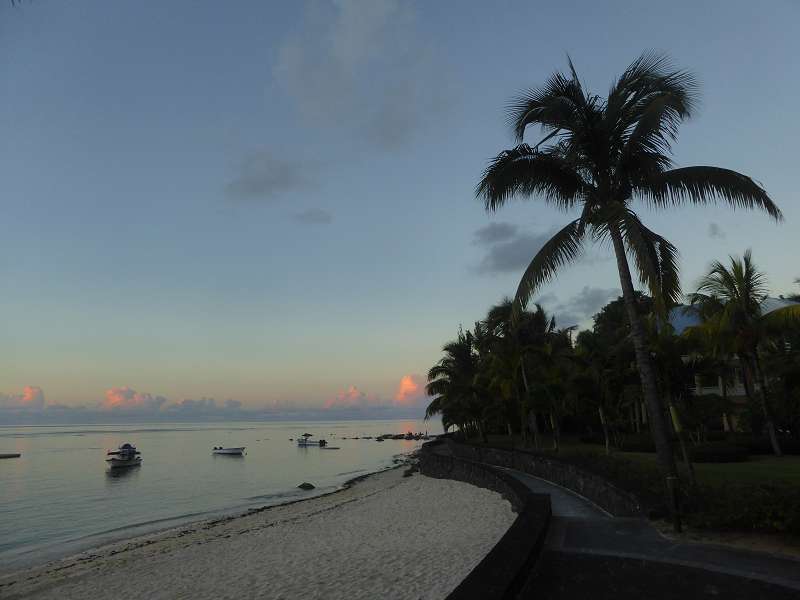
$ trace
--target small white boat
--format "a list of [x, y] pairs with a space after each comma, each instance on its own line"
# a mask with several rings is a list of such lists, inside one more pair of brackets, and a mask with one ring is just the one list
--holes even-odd
[[142, 461], [140, 454], [136, 447], [128, 443], [120, 445], [117, 451], [108, 451], [106, 461], [111, 469], [139, 466]]
[[213, 454], [226, 455], [236, 455], [240, 456], [244, 454], [245, 447], [231, 447], [227, 448], [223, 447], [214, 447], [212, 451]]

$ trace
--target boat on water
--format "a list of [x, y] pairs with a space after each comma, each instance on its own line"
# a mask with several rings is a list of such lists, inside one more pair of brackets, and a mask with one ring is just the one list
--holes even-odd
[[18, 458], [21, 457], [21, 453], [0, 453], [0, 459]]
[[297, 438], [297, 443], [298, 447], [324, 447], [327, 445], [327, 441], [323, 439], [317, 440], [311, 440], [312, 434], [306, 433]]
[[228, 455], [243, 456], [246, 447], [228, 447], [228, 448], [219, 446], [221, 447], [214, 447], [212, 450], [212, 454], [219, 455]]
[[108, 451], [106, 461], [111, 469], [123, 468], [139, 466], [143, 462], [139, 452], [133, 444], [123, 443], [116, 451]]

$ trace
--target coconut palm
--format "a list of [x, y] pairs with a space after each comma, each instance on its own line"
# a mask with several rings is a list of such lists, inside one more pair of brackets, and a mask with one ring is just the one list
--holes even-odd
[[[693, 330], [699, 330], [703, 337], [716, 339], [719, 346], [727, 348], [740, 359], [744, 374], [745, 390], [752, 407], [759, 404], [764, 416], [768, 434], [775, 454], [781, 456], [781, 451], [776, 432], [760, 355], [761, 348], [773, 336], [781, 336], [789, 327], [797, 327], [800, 322], [800, 305], [787, 306], [764, 314], [761, 307], [767, 296], [766, 276], [753, 263], [751, 250], [747, 250], [741, 259], [731, 256], [729, 267], [718, 261], [713, 262], [708, 273], [700, 279], [696, 293], [690, 295], [691, 302], [698, 307], [703, 323]], [[758, 397], [756, 396], [754, 383], [758, 384]]]
[[428, 371], [426, 393], [434, 398], [426, 409], [425, 419], [440, 413], [445, 430], [454, 425], [467, 433], [474, 431], [483, 437], [484, 432], [481, 420], [481, 412], [482, 408], [479, 404], [475, 388], [475, 381], [478, 371], [478, 358], [475, 352], [475, 338], [470, 330], [465, 332], [460, 330], [457, 339], [449, 342], [443, 347], [444, 357]]
[[528, 429], [532, 430], [534, 446], [539, 447], [539, 428], [537, 411], [530, 381], [533, 358], [545, 346], [556, 330], [555, 318], [547, 314], [541, 306], [536, 305], [536, 311], [522, 311], [516, 320], [512, 319], [513, 303], [511, 299], [505, 298], [498, 304], [491, 307], [483, 324], [483, 328], [491, 338], [493, 346], [505, 355], [504, 360], [510, 363], [512, 378], [515, 382], [520, 379], [525, 393], [519, 394], [518, 409], [523, 445], [528, 444], [527, 433]]
[[609, 345], [601, 335], [591, 330], [583, 330], [576, 337], [576, 360], [580, 369], [573, 378], [573, 388], [580, 401], [596, 410], [603, 431], [606, 454], [610, 454], [612, 427], [612, 423], [619, 420], [617, 414], [622, 402], [624, 382], [623, 371], [619, 368], [618, 349]]
[[[486, 169], [475, 190], [489, 212], [498, 211], [510, 198], [537, 196], [550, 205], [565, 211], [579, 211], [579, 216], [562, 228], [537, 252], [520, 280], [514, 303], [517, 314], [542, 285], [553, 278], [560, 269], [578, 258], [586, 240], [611, 241], [614, 249], [641, 382], [648, 410], [660, 468], [672, 483], [677, 472], [640, 314], [637, 309], [629, 260], [630, 256], [640, 279], [661, 306], [680, 298], [676, 247], [646, 226], [630, 206], [636, 197], [652, 208], [667, 209], [687, 203], [701, 205], [722, 201], [735, 208], [762, 209], [777, 221], [783, 217], [764, 189], [747, 176], [731, 170], [706, 166], [672, 168], [671, 147], [681, 121], [691, 116], [695, 106], [697, 86], [692, 74], [672, 68], [665, 57], [647, 52], [632, 63], [612, 85], [606, 99], [585, 90], [570, 59], [568, 74], [555, 72], [543, 86], [523, 93], [509, 106], [509, 120], [519, 145], [498, 155]], [[542, 127], [543, 137], [533, 146], [523, 143], [528, 125]]]

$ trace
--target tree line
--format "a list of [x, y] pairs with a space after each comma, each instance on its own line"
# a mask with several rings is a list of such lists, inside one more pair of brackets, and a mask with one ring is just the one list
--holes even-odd
[[[666, 331], [666, 312], [681, 299], [676, 246], [644, 224], [632, 205], [636, 200], [653, 209], [665, 210], [684, 205], [724, 204], [736, 209], [762, 210], [778, 223], [784, 216], [763, 187], [747, 175], [728, 169], [710, 166], [676, 167], [671, 153], [680, 125], [694, 114], [698, 101], [698, 83], [691, 72], [673, 67], [667, 56], [646, 51], [613, 80], [605, 97], [586, 89], [570, 58], [567, 72], [554, 72], [542, 86], [529, 89], [510, 101], [507, 117], [517, 145], [498, 154], [488, 165], [474, 190], [488, 212], [496, 212], [512, 199], [534, 198], [573, 216], [535, 255], [522, 276], [514, 299], [495, 308], [508, 317], [496, 322], [488, 316], [474, 330], [463, 332], [445, 348], [445, 357], [432, 370], [429, 390], [434, 396], [431, 412], [441, 412], [449, 422], [485, 435], [486, 419], [478, 416], [505, 414], [507, 424], [524, 421], [526, 403], [545, 402], [557, 445], [560, 415], [564, 414], [570, 394], [563, 372], [578, 354], [589, 363], [591, 342], [571, 344], [569, 331], [560, 331], [540, 308], [525, 314], [527, 302], [564, 267], [578, 259], [586, 242], [610, 243], [614, 250], [622, 293], [621, 306], [627, 326], [627, 348], [633, 351], [636, 374], [667, 493], [674, 497], [678, 477], [670, 427], [672, 412], [665, 411], [662, 369], [669, 368], [652, 355], [647, 314], [634, 287], [634, 273], [648, 293], [657, 331]], [[749, 373], [757, 378], [764, 372], [757, 349], [760, 342], [739, 337], [740, 353]], [[698, 293], [713, 298], [702, 307], [712, 311], [715, 292], [702, 286]], [[535, 362], [531, 352], [536, 352], [537, 377], [529, 377], [528, 362]], [[525, 141], [536, 127], [542, 132], [533, 145]], [[764, 416], [774, 439], [774, 420], [768, 409]], [[605, 393], [592, 395], [607, 413]], [[627, 377], [627, 370], [620, 370], [613, 377]], [[498, 326], [514, 333], [498, 335]], [[539, 341], [529, 347], [529, 336]], [[594, 370], [606, 368], [596, 362]]]

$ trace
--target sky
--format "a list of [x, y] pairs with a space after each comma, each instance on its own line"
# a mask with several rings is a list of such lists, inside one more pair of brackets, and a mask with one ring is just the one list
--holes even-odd
[[[489, 159], [514, 144], [503, 109], [514, 94], [542, 83], [571, 56], [585, 85], [604, 95], [615, 76], [646, 49], [668, 52], [677, 66], [693, 70], [701, 84], [702, 102], [694, 118], [683, 125], [674, 151], [677, 165], [709, 164], [738, 170], [761, 182], [785, 214], [779, 226], [764, 215], [711, 207], [655, 212], [642, 208], [644, 222], [679, 247], [683, 289], [688, 292], [711, 261], [751, 249], [775, 294], [798, 292], [797, 194], [795, 182], [800, 121], [797, 114], [800, 1], [648, 2], [404, 2], [397, 0], [330, 0], [290, 2], [175, 0], [163, 4], [35, 0], [0, 4], [0, 275], [0, 422], [20, 409], [45, 417], [80, 410], [112, 414], [227, 414], [234, 412], [422, 415], [424, 375], [462, 324], [468, 327], [504, 296], [513, 295], [521, 273], [548, 235], [571, 219], [535, 200], [515, 202], [488, 216], [473, 189]], [[539, 299], [561, 326], [590, 324], [593, 313], [620, 292], [611, 250], [599, 246], [541, 290]]]

